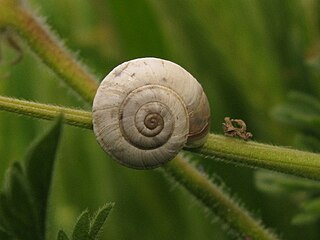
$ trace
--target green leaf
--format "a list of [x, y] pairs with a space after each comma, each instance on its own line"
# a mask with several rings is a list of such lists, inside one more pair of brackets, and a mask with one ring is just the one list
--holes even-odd
[[58, 232], [58, 236], [57, 240], [69, 240], [69, 239], [65, 232], [61, 230]]
[[7, 195], [5, 195], [1, 193], [0, 196], [0, 211], [3, 216], [4, 221], [5, 221], [3, 225], [5, 231], [16, 238], [16, 239], [25, 240], [32, 240], [39, 239], [37, 235], [38, 234], [31, 231], [30, 231], [21, 219], [15, 215], [11, 208], [10, 202], [6, 196]]
[[91, 227], [89, 232], [89, 236], [90, 240], [96, 239], [99, 234], [100, 230], [101, 232], [102, 227], [106, 220], [111, 210], [114, 206], [114, 204], [112, 203], [108, 203], [98, 210], [93, 220], [92, 219]]
[[313, 114], [319, 116], [320, 114], [320, 100], [313, 96], [301, 92], [293, 91], [288, 94], [288, 102], [293, 106], [294, 106], [302, 112], [303, 112], [306, 114]]
[[320, 192], [320, 182], [302, 178], [300, 178], [275, 172], [260, 170], [255, 173], [255, 181], [256, 187], [260, 190], [264, 192], [274, 194], [285, 193], [289, 193], [300, 191], [308, 191], [309, 193], [316, 192]]
[[[261, 171], [257, 171], [255, 175], [256, 185], [259, 190], [275, 195], [291, 193], [290, 197], [295, 200], [299, 206], [299, 212], [291, 220], [292, 224], [297, 225], [304, 225], [313, 223], [320, 218], [320, 198], [315, 198], [312, 196], [318, 196], [320, 192], [320, 183], [316, 181], [294, 177], [278, 173], [267, 171], [259, 170]], [[296, 201], [299, 199], [299, 202]]]
[[[114, 203], [108, 203], [98, 210], [92, 219], [90, 218], [88, 210], [86, 210], [81, 214], [76, 223], [72, 234], [72, 240], [95, 240], [99, 238], [99, 234], [102, 230], [103, 225], [105, 222], [110, 212], [114, 205]], [[58, 236], [58, 240], [64, 240], [68, 239], [67, 235], [62, 231], [59, 231]]]
[[320, 152], [320, 138], [316, 138], [316, 137], [304, 134], [297, 134], [294, 139], [295, 145], [304, 150], [314, 152]]
[[29, 225], [29, 227], [32, 227], [32, 224], [35, 220], [35, 214], [34, 212], [36, 208], [34, 204], [32, 196], [30, 194], [30, 190], [28, 185], [28, 181], [25, 177], [23, 173], [21, 168], [20, 163], [16, 162], [8, 169], [7, 175], [6, 173], [4, 192], [7, 198], [11, 209], [15, 216], [19, 218], [23, 221], [25, 225]]
[[301, 225], [310, 224], [315, 222], [320, 219], [320, 198], [314, 198], [310, 199], [302, 204], [301, 211], [302, 212], [298, 214], [292, 219], [292, 223], [296, 225]]
[[15, 235], [20, 237], [24, 239], [34, 239], [36, 238], [41, 239], [40, 231], [35, 223], [37, 222], [36, 215], [36, 206], [34, 205], [34, 201], [29, 188], [28, 181], [24, 175], [20, 164], [21, 163], [15, 162], [7, 171], [4, 183], [4, 187], [3, 192], [5, 196], [2, 200], [3, 207], [8, 209], [3, 210], [12, 216], [6, 221], [10, 221], [11, 226], [20, 226], [13, 229]]
[[90, 223], [89, 214], [88, 210], [87, 210], [83, 212], [78, 219], [73, 232], [72, 236], [72, 240], [88, 240], [89, 238]]
[[317, 135], [320, 139], [320, 101], [316, 98], [312, 96], [305, 94], [297, 92], [291, 92], [288, 96], [288, 100], [284, 103], [279, 105], [272, 110], [272, 114], [274, 118], [284, 123], [297, 127], [297, 128], [306, 132], [312, 135]]
[[57, 149], [61, 132], [62, 118], [58, 118], [55, 122], [51, 129], [35, 141], [31, 146], [25, 157], [25, 164], [26, 174], [30, 184], [30, 187], [34, 196], [37, 207], [38, 223], [39, 227], [41, 230], [41, 235], [44, 239], [45, 232], [46, 212], [51, 183], [52, 176]]
[[320, 198], [315, 198], [317, 199], [312, 198], [307, 201], [304, 202], [301, 207], [301, 212], [295, 216], [294, 217], [292, 220], [292, 223], [298, 225], [308, 224], [312, 223], [316, 221], [320, 218]]
[[304, 203], [302, 207], [304, 211], [316, 214], [320, 217], [320, 198], [315, 198], [317, 199], [313, 199], [308, 201]]
[[5, 233], [12, 235], [14, 239], [27, 240], [43, 240], [45, 237], [45, 232], [46, 210], [48, 195], [50, 189], [53, 164], [59, 138], [61, 129], [61, 119], [59, 118], [50, 130], [33, 144], [26, 156], [25, 165], [26, 172], [19, 162], [13, 163], [6, 173], [3, 188], [0, 193], [0, 225]]
[[291, 223], [295, 225], [304, 225], [309, 224], [315, 222], [318, 218], [318, 216], [312, 214], [300, 213], [302, 214], [298, 214], [292, 218]]

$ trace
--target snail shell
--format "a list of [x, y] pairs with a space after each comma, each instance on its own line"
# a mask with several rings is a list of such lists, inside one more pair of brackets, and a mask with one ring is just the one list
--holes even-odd
[[210, 110], [207, 98], [201, 86], [193, 76], [180, 66], [172, 62], [156, 58], [141, 58], [126, 62], [116, 67], [105, 77], [97, 91], [93, 104], [93, 127], [97, 140], [102, 148], [121, 164], [136, 169], [146, 169], [158, 167], [175, 157], [183, 147], [198, 147], [203, 144], [209, 131]]

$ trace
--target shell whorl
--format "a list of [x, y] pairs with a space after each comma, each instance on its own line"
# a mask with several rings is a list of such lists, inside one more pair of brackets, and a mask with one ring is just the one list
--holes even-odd
[[169, 61], [155, 58], [141, 58], [126, 62], [116, 67], [105, 77], [97, 91], [93, 104], [93, 126], [97, 140], [102, 148], [120, 163], [131, 168], [142, 169], [154, 168], [163, 164], [170, 160], [184, 147], [198, 147], [204, 142], [209, 130], [210, 109], [207, 98], [198, 82], [188, 72], [178, 65]]

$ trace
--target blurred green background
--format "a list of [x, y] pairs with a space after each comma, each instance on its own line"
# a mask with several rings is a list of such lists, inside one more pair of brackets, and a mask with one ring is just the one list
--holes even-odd
[[[31, 0], [30, 5], [39, 12], [70, 49], [75, 52], [101, 79], [114, 67], [124, 61], [138, 57], [153, 56], [170, 60], [181, 65], [194, 75], [201, 83], [210, 101], [212, 113], [212, 132], [222, 134], [222, 121], [225, 116], [244, 119], [256, 140], [268, 143], [291, 146], [297, 130], [275, 120], [270, 113], [273, 108], [284, 101], [289, 92], [296, 90], [320, 98], [320, 83], [317, 70], [320, 53], [319, 29], [320, 19], [320, 1], [314, 0], [163, 0], [63, 0]], [[215, 221], [214, 215], [204, 211], [193, 197], [169, 182], [159, 170], [151, 171], [141, 171], [131, 170], [118, 165], [104, 154], [96, 142], [92, 132], [72, 127], [65, 126], [57, 163], [51, 200], [48, 239], [54, 239], [59, 229], [70, 231], [78, 215], [86, 208], [93, 210], [111, 200], [116, 203], [104, 229], [104, 239], [229, 239], [220, 222]], [[311, 224], [293, 225], [290, 220], [298, 211], [297, 199], [289, 195], [270, 195], [257, 190], [255, 185], [254, 170], [199, 158], [199, 163], [210, 174], [218, 175], [229, 188], [230, 192], [269, 227], [274, 229], [285, 239], [320, 239], [320, 225], [318, 220]], [[17, 39], [23, 50], [23, 60], [14, 66], [10, 64], [17, 53], [1, 41], [0, 89], [1, 94], [40, 102], [88, 109], [92, 108], [79, 99], [42, 63], [30, 51], [24, 43]], [[49, 126], [48, 122], [25, 118], [0, 111], [0, 182], [9, 163], [22, 157], [29, 143], [42, 131]]]

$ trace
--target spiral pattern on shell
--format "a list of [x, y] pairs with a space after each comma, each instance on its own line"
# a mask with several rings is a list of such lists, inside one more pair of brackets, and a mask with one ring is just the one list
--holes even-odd
[[207, 98], [201, 86], [193, 76], [177, 64], [157, 58], [141, 58], [126, 62], [116, 67], [105, 77], [97, 91], [93, 105], [93, 123], [95, 135], [101, 147], [115, 159], [122, 164], [131, 168], [142, 169], [154, 168], [163, 164], [175, 157], [178, 152], [184, 147], [197, 147], [204, 143], [209, 127], [210, 110]]

